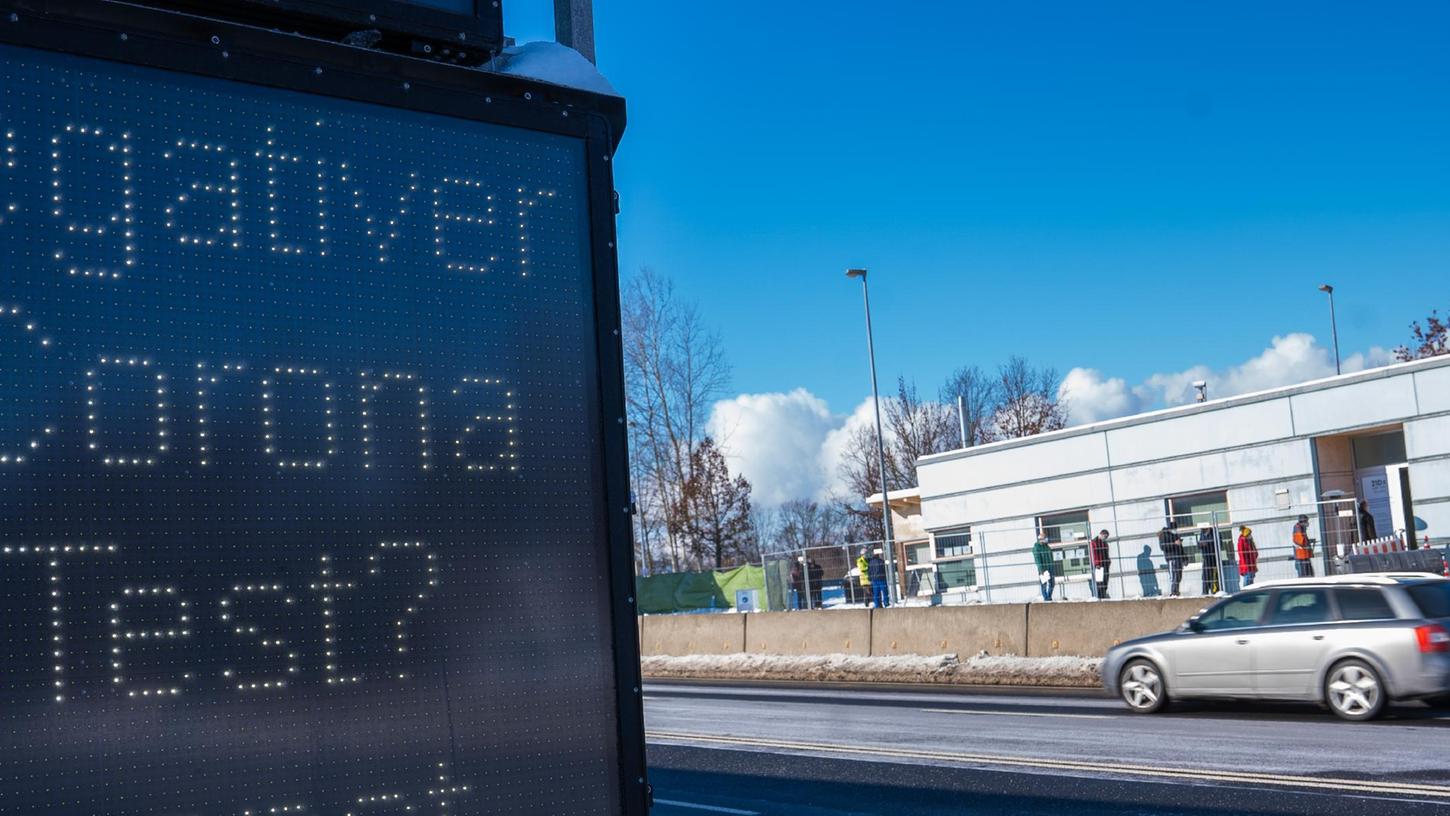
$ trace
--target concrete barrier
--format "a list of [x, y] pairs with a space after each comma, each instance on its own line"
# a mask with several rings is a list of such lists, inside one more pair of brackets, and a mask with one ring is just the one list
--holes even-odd
[[873, 609], [871, 617], [871, 656], [955, 654], [965, 659], [984, 650], [993, 655], [1025, 655], [1028, 638], [1026, 604], [998, 604], [952, 607]]
[[871, 653], [872, 610], [864, 609], [756, 613], [738, 616], [745, 619], [745, 651], [749, 653], [779, 655], [806, 655], [839, 654], [867, 656]]
[[1189, 598], [1181, 599], [1140, 599], [1119, 601], [976, 605], [951, 607], [834, 610], [739, 614], [647, 615], [639, 619], [642, 656], [673, 656], [717, 654], [898, 656], [955, 654], [965, 659], [985, 650], [991, 655], [1100, 657], [1116, 643], [1144, 635], [1170, 630], [1216, 599]]
[[713, 614], [647, 615], [640, 618], [640, 647], [642, 656], [713, 654], [738, 654], [745, 650], [745, 621], [747, 614]]
[[1027, 633], [1026, 656], [1039, 657], [1061, 655], [1100, 656], [1119, 642], [1176, 628], [1197, 611], [1215, 600], [1210, 598], [1186, 598], [1182, 599], [1147, 599], [1123, 601], [1052, 603], [1030, 604], [1027, 609]]

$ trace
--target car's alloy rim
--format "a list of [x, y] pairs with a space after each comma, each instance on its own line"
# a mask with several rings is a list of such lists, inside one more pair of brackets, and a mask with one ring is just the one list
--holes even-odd
[[1358, 665], [1349, 665], [1337, 669], [1333, 674], [1328, 685], [1331, 704], [1339, 711], [1354, 716], [1366, 714], [1374, 709], [1378, 703], [1380, 692], [1379, 682], [1373, 673]]
[[1122, 691], [1125, 701], [1134, 708], [1149, 708], [1157, 703], [1161, 694], [1161, 678], [1156, 670], [1145, 664], [1136, 664], [1128, 669], [1122, 685]]

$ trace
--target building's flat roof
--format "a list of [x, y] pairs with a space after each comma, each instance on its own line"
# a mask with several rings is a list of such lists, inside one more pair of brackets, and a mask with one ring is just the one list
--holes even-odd
[[[911, 487], [902, 489], [889, 491], [888, 495], [888, 499], [893, 502], [914, 499], [920, 499], [920, 487]], [[882, 499], [882, 494], [878, 492], [868, 496], [865, 500], [868, 505], [881, 503]]]
[[1325, 391], [1350, 385], [1409, 374], [1423, 370], [1450, 367], [1450, 354], [1406, 362], [1255, 392], [1151, 411], [1119, 418], [1074, 426], [1033, 436], [999, 441], [920, 457], [919, 464], [928, 464], [975, 456], [1040, 442], [1147, 424], [1188, 415], [1210, 412], [1307, 393]]

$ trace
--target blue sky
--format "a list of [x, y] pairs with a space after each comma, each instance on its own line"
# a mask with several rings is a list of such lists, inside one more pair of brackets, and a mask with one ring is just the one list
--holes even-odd
[[[677, 0], [596, 0], [600, 67], [629, 100], [630, 122], [617, 164], [623, 270], [649, 265], [670, 275], [720, 329], [742, 394], [806, 389], [843, 414], [867, 393], [859, 291], [841, 276], [848, 264], [869, 266], [882, 379], [903, 372], [931, 391], [958, 364], [993, 365], [1014, 352], [1064, 372], [1083, 366], [1137, 385], [1157, 373], [1235, 366], [1261, 353], [1275, 336], [1305, 331], [1329, 343], [1327, 306], [1317, 284], [1336, 283], [1344, 354], [1403, 342], [1409, 322], [1450, 301], [1450, 117], [1450, 4], [1314, 2], [790, 2], [682, 3]], [[548, 0], [513, 0], [505, 5], [509, 31], [522, 40], [551, 37]]]

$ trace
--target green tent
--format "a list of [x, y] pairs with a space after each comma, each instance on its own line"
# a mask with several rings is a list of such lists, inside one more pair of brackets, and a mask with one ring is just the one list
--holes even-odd
[[697, 573], [673, 573], [640, 577], [636, 578], [638, 607], [642, 613], [657, 614], [705, 610], [728, 610], [734, 608], [735, 592], [741, 589], [756, 589], [761, 591], [763, 601], [765, 583], [763, 567], [747, 565], [728, 570]]

